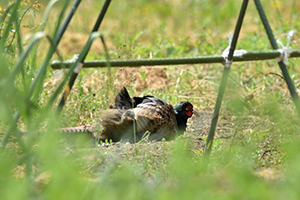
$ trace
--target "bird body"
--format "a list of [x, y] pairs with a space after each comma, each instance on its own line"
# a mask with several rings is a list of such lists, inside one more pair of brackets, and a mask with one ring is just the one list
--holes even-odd
[[112, 139], [114, 141], [125, 140], [134, 141], [134, 136], [136, 141], [140, 140], [146, 134], [148, 134], [148, 140], [161, 140], [164, 138], [167, 140], [171, 140], [177, 135], [181, 134], [185, 131], [187, 120], [193, 115], [193, 105], [188, 102], [182, 102], [176, 105], [174, 110], [173, 106], [162, 99], [148, 95], [141, 97], [135, 97], [131, 98], [125, 86], [117, 95], [115, 99], [115, 105], [111, 107], [112, 109], [102, 112], [100, 127], [102, 127], [102, 131], [100, 136], [100, 140]]
[[98, 123], [90, 129], [100, 141], [111, 140], [115, 142], [120, 140], [133, 142], [141, 140], [145, 135], [150, 140], [161, 140], [164, 138], [170, 140], [181, 134], [185, 131], [187, 120], [193, 115], [193, 105], [189, 102], [181, 102], [174, 107], [162, 99], [148, 95], [141, 97], [135, 97], [131, 98], [125, 86], [117, 95], [115, 99], [115, 104], [108, 109], [100, 112], [100, 122]]

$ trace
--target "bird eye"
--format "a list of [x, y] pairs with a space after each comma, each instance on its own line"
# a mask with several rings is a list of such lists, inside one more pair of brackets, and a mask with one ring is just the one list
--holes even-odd
[[189, 111], [193, 111], [193, 108], [189, 106], [187, 106], [186, 108], [185, 106], [185, 111], [188, 112]]

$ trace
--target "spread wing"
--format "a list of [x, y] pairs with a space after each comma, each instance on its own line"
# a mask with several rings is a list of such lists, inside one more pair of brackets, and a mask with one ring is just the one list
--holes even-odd
[[160, 140], [164, 138], [168, 139], [171, 135], [177, 131], [177, 126], [176, 119], [173, 107], [169, 104], [160, 104], [160, 105], [148, 103], [149, 104], [139, 104], [136, 109], [135, 107], [133, 110], [134, 112], [136, 125], [137, 129], [137, 133], [142, 134], [143, 134], [147, 131], [151, 133], [149, 138], [152, 139], [156, 140]]

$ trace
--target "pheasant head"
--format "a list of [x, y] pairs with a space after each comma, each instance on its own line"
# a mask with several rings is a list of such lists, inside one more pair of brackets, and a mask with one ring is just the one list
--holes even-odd
[[190, 102], [186, 101], [187, 102], [182, 102], [176, 105], [175, 105], [174, 109], [177, 123], [179, 131], [185, 131], [188, 118], [192, 117], [193, 113], [193, 106]]

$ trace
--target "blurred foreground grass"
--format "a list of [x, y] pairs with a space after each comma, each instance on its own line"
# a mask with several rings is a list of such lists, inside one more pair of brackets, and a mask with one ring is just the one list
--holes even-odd
[[[26, 137], [19, 137], [18, 130], [13, 130], [7, 146], [0, 153], [0, 199], [176, 199], [214, 198], [219, 199], [299, 199], [298, 183], [300, 179], [299, 134], [299, 119], [296, 115], [293, 104], [284, 81], [278, 75], [280, 71], [275, 61], [234, 63], [232, 69], [224, 101], [216, 138], [209, 164], [203, 160], [203, 146], [207, 136], [198, 136], [205, 128], [194, 123], [195, 129], [191, 137], [188, 135], [171, 142], [146, 142], [139, 144], [117, 144], [110, 147], [93, 148], [88, 138], [83, 135], [63, 137], [54, 131], [56, 127], [87, 124], [97, 122], [97, 112], [102, 109], [107, 109], [109, 104], [113, 102], [113, 95], [123, 86], [127, 86], [132, 95], [140, 95], [151, 94], [165, 99], [173, 104], [188, 98], [200, 113], [214, 106], [223, 65], [196, 65], [133, 69], [113, 69], [113, 88], [111, 92], [107, 86], [108, 78], [106, 69], [86, 69], [81, 72], [60, 118], [56, 117], [53, 111], [57, 102], [49, 104], [51, 96], [57, 89], [59, 81], [52, 77], [54, 72], [49, 68], [40, 79], [41, 92], [37, 88], [31, 98], [29, 94], [32, 82], [49, 50], [49, 43], [45, 37], [31, 49], [26, 60], [22, 61], [19, 68], [20, 57], [40, 31], [54, 37], [59, 15], [67, 1], [60, 1], [55, 3], [49, 14], [42, 23], [48, 1], [31, 2], [23, 0], [18, 7], [1, 0], [0, 65], [0, 129], [3, 133], [12, 122], [14, 113], [19, 110], [21, 117], [16, 128], [22, 131], [28, 130]], [[114, 59], [125, 59], [175, 57], [218, 55], [228, 46], [227, 37], [233, 30], [242, 1], [182, 1], [178, 0], [166, 1], [134, 1], [120, 2], [112, 1], [111, 5], [100, 29], [108, 45], [110, 56]], [[104, 1], [87, 0], [83, 1], [57, 49], [64, 60], [80, 52], [86, 40]], [[276, 37], [286, 43], [286, 33], [291, 30], [299, 30], [300, 22], [299, 18], [300, 4], [295, 0], [281, 1], [262, 1]], [[270, 46], [252, 1], [250, 0], [238, 47], [248, 50], [269, 50]], [[296, 87], [299, 88], [299, 59], [289, 59], [288, 64], [289, 70]], [[99, 39], [93, 45], [87, 59], [105, 59], [104, 52]], [[297, 31], [290, 46], [294, 49], [299, 49], [299, 34]], [[42, 135], [37, 131], [42, 129], [46, 130]], [[18, 69], [18, 73], [13, 75], [14, 69]], [[85, 140], [87, 146], [81, 147]], [[4, 15], [9, 8], [9, 15]], [[53, 59], [58, 59], [56, 54]]]

